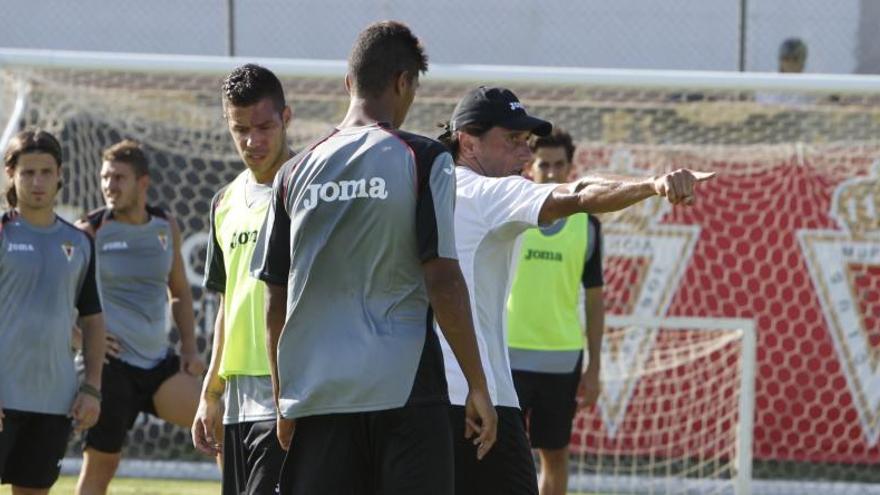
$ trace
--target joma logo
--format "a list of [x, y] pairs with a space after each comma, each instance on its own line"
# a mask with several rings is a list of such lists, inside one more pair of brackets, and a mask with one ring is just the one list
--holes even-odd
[[30, 244], [26, 243], [9, 243], [7, 251], [10, 252], [34, 252], [35, 250], [34, 246]]
[[231, 240], [229, 244], [230, 249], [234, 249], [239, 246], [248, 244], [249, 243], [256, 244], [258, 236], [258, 230], [253, 230], [249, 231], [234, 232], [231, 236]]
[[562, 253], [558, 252], [529, 249], [528, 248], [526, 255], [525, 260], [529, 260], [536, 259], [540, 260], [559, 261], [563, 261]]
[[127, 250], [129, 247], [126, 241], [112, 241], [102, 245], [102, 251], [108, 251]]
[[307, 211], [315, 208], [319, 201], [327, 202], [348, 201], [360, 198], [385, 200], [388, 196], [385, 179], [378, 177], [374, 177], [369, 179], [347, 180], [336, 182], [332, 181], [321, 184], [314, 184], [307, 186], [307, 196], [303, 202], [303, 206]]

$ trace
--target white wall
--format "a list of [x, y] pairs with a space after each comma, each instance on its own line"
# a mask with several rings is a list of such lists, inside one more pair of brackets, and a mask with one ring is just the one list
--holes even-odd
[[[298, 6], [282, 0], [267, 0], [260, 3], [278, 8], [270, 19], [254, 9], [235, 13], [245, 26], [238, 41], [240, 54], [328, 58], [344, 58], [360, 28], [370, 22], [385, 18], [394, 18], [406, 21], [425, 42], [432, 60], [447, 63], [469, 63], [663, 68], [696, 68], [719, 69], [735, 67], [737, 58], [737, 15], [736, 2], [725, 0], [610, 0], [603, 1], [545, 0], [541, 2], [501, 0], [383, 1], [352, 2], [329, 0], [304, 16]], [[283, 32], [281, 43], [266, 43], [267, 34], [252, 28], [262, 24], [268, 31]]]
[[226, 55], [226, 0], [0, 0], [0, 46], [8, 47], [127, 52], [183, 53], [205, 55]]
[[[748, 23], [747, 65], [750, 70], [773, 71], [777, 70], [777, 48], [786, 37], [798, 36], [808, 44], [807, 72], [851, 73], [856, 70], [859, 28], [860, 0], [753, 0], [749, 0]], [[880, 32], [880, 26], [876, 22], [874, 37]], [[875, 2], [878, 0], [861, 0], [867, 2]]]
[[[424, 41], [434, 62], [641, 68], [737, 70], [739, 52], [739, 0], [234, 0], [236, 55], [245, 56], [344, 59], [358, 31], [369, 22], [393, 17], [408, 22]], [[3, 0], [0, 9], [0, 46], [105, 51], [204, 54], [222, 55], [228, 52], [227, 0]], [[853, 72], [857, 64], [860, 3], [878, 0], [748, 0], [747, 67], [751, 70], [775, 70], [778, 43], [791, 34], [803, 37], [810, 47], [809, 72]]]

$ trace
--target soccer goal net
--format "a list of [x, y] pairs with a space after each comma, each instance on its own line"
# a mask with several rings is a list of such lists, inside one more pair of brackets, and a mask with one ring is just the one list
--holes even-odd
[[603, 355], [601, 406], [581, 414], [571, 448], [576, 453], [570, 488], [589, 493], [751, 494], [751, 481], [756, 341], [752, 320], [684, 317], [658, 318], [630, 316], [610, 316], [607, 320], [606, 344]]
[[[426, 76], [404, 128], [434, 136], [462, 93], [480, 83], [513, 88], [530, 111], [571, 132], [578, 147], [574, 159], [579, 174], [606, 171], [649, 175], [680, 167], [719, 172], [716, 179], [700, 187], [696, 206], [676, 209], [654, 199], [617, 214], [601, 215], [604, 233], [605, 305], [610, 317], [603, 360], [604, 391], [596, 406], [578, 415], [572, 440], [573, 480], [594, 491], [625, 492], [629, 482], [591, 486], [605, 478], [638, 480], [649, 493], [703, 493], [701, 486], [677, 482], [719, 479], [730, 490], [749, 468], [745, 455], [752, 454], [753, 494], [763, 481], [798, 480], [789, 493], [807, 493], [806, 486], [863, 491], [880, 481], [880, 183], [880, 81], [877, 77], [593, 70], [540, 68], [436, 66]], [[64, 147], [64, 187], [59, 201], [67, 215], [78, 215], [101, 204], [98, 173], [102, 148], [126, 136], [144, 142], [152, 163], [150, 201], [168, 207], [182, 224], [187, 272], [195, 294], [199, 349], [207, 353], [216, 300], [201, 289], [210, 197], [242, 169], [226, 130], [218, 95], [222, 75], [247, 60], [194, 57], [81, 54], [0, 50], [0, 145], [24, 125], [39, 125], [60, 136]], [[347, 107], [343, 62], [257, 60], [280, 75], [295, 115], [289, 130], [291, 145], [297, 149], [342, 119]], [[188, 432], [142, 416], [124, 448], [126, 459], [204, 461], [190, 446]], [[754, 364], [743, 356], [745, 328], [728, 328], [725, 320], [752, 321], [757, 344]], [[741, 407], [750, 374], [754, 374], [753, 410]], [[617, 317], [657, 319], [654, 324], [614, 323]], [[678, 318], [701, 318], [700, 329]]]

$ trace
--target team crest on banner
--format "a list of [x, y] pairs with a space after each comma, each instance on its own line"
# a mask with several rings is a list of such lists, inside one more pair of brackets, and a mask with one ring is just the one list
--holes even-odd
[[878, 319], [880, 287], [880, 159], [873, 164], [870, 176], [850, 179], [839, 184], [833, 194], [830, 215], [837, 223], [841, 230], [802, 230], [798, 232], [798, 238], [830, 332], [841, 368], [845, 376], [867, 443], [875, 447], [880, 439], [880, 323]]
[[61, 245], [62, 250], [68, 262], [72, 262], [71, 261], [75, 252], [75, 247], [71, 242], [67, 241]]
[[[700, 233], [700, 227], [693, 225], [659, 225], [659, 221], [671, 208], [663, 198], [653, 198], [616, 213], [602, 216], [604, 241], [603, 252], [606, 263], [623, 263], [630, 267], [630, 275], [626, 280], [629, 295], [623, 315], [664, 317], [693, 254], [693, 250]], [[631, 329], [607, 328], [602, 353], [602, 389], [599, 399], [598, 410], [609, 437], [613, 439], [624, 420], [627, 409], [638, 384], [633, 372], [644, 368], [656, 341], [658, 330], [649, 328]], [[624, 161], [624, 166], [611, 166], [611, 172], [635, 174], [643, 173], [631, 168], [632, 157], [626, 152], [617, 152], [611, 163]]]
[[167, 233], [164, 231], [160, 231], [160, 232], [157, 237], [158, 237], [159, 242], [163, 249], [163, 250], [167, 250]]

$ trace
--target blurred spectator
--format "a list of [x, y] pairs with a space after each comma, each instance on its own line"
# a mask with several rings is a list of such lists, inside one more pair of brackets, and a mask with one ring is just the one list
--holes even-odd
[[779, 62], [779, 72], [784, 73], [803, 73], [807, 57], [807, 46], [800, 38], [792, 37], [787, 39], [780, 45], [778, 58]]
[[[781, 43], [778, 53], [778, 73], [793, 74], [798, 74], [804, 71], [807, 55], [807, 46], [800, 38], [790, 37]], [[813, 95], [801, 93], [773, 91], [760, 91], [755, 93], [755, 101], [764, 104], [782, 106], [790, 108], [796, 108], [814, 104], [820, 101]]]

